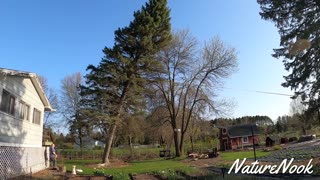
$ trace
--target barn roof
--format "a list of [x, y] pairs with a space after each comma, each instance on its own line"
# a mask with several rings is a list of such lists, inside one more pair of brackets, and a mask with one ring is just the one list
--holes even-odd
[[45, 109], [45, 111], [55, 111], [51, 106], [51, 105], [46, 95], [36, 74], [34, 73], [23, 71], [14, 70], [10, 69], [0, 68], [0, 73], [5, 74], [3, 75], [17, 76], [30, 78], [32, 83], [34, 86], [41, 100], [44, 105]]
[[[228, 131], [229, 138], [230, 137], [237, 137], [252, 136], [252, 131], [253, 131], [254, 136], [255, 135], [259, 135], [260, 133], [258, 129], [257, 125], [253, 124], [243, 124], [241, 125], [237, 125], [229, 127], [227, 131]], [[251, 129], [252, 127], [252, 130]]]

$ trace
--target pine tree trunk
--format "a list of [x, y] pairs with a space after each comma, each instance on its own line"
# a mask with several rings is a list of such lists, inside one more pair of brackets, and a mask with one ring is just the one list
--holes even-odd
[[104, 151], [102, 162], [106, 165], [108, 165], [110, 163], [109, 158], [109, 154], [110, 156], [111, 149], [113, 142], [113, 140], [116, 134], [117, 122], [119, 121], [122, 107], [125, 97], [126, 99], [128, 87], [131, 81], [130, 79], [131, 77], [130, 75], [129, 80], [129, 81], [126, 86], [125, 86], [116, 111], [118, 113], [115, 116], [115, 120], [113, 125], [111, 133], [107, 139], [106, 145]]
[[103, 160], [102, 158], [102, 163], [106, 164], [106, 165], [110, 163], [109, 158], [109, 156], [110, 154], [113, 141], [116, 131], [117, 126], [115, 122], [114, 125], [113, 125], [111, 133], [107, 139], [106, 145], [104, 149]]

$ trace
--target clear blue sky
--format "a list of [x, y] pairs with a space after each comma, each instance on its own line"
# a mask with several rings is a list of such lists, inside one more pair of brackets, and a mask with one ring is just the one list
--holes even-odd
[[[113, 46], [114, 32], [117, 28], [126, 26], [133, 18], [133, 11], [138, 10], [144, 4], [145, 0], [98, 0], [94, 1], [76, 0], [63, 0], [49, 1], [37, 0], [29, 1], [7, 0], [0, 2], [0, 67], [22, 70], [33, 72], [47, 77], [49, 85], [59, 91], [61, 79], [65, 76], [79, 71], [85, 74], [86, 67], [90, 64], [97, 65], [103, 55], [101, 50], [106, 46]], [[255, 90], [291, 94], [289, 89], [283, 88], [280, 84], [284, 81], [282, 76], [288, 73], [284, 71], [282, 62], [271, 57], [272, 49], [279, 46], [279, 36], [276, 29], [272, 23], [262, 20], [259, 15], [259, 7], [255, 0], [241, 1], [235, 0], [221, 1], [204, 0], [200, 1], [188, 0], [179, 1], [169, 0], [169, 6], [171, 10], [172, 29], [189, 29], [199, 40], [204, 41], [213, 37], [218, 36], [229, 45], [234, 47], [238, 50], [239, 70], [231, 78], [225, 81], [225, 88], [220, 93], [221, 97], [231, 99], [237, 104], [232, 115], [235, 117], [247, 115], [267, 115], [275, 120], [278, 115], [288, 114], [290, 98], [285, 96], [279, 96], [255, 93], [245, 90]]]

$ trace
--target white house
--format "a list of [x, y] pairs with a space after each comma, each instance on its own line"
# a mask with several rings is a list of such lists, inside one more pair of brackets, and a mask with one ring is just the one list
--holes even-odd
[[28, 173], [33, 173], [46, 168], [47, 153], [46, 148], [42, 147], [43, 122], [44, 112], [53, 110], [47, 98], [35, 73], [26, 72], [0, 68], [0, 177], [5, 179]]

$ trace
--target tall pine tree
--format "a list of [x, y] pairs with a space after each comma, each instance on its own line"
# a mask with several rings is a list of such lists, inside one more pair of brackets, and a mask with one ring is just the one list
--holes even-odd
[[122, 114], [125, 113], [124, 109], [134, 111], [136, 106], [141, 104], [141, 97], [144, 90], [144, 86], [147, 77], [153, 67], [158, 66], [158, 64], [154, 59], [154, 55], [167, 45], [171, 39], [171, 35], [170, 12], [167, 6], [167, 0], [150, 0], [142, 9], [134, 13], [134, 19], [127, 27], [121, 28], [115, 31], [115, 42], [112, 48], [105, 47], [103, 51], [105, 55], [98, 66], [89, 65], [87, 69], [89, 72], [86, 76], [86, 86], [82, 87], [82, 94], [85, 100], [83, 103], [86, 108], [89, 115], [97, 124], [105, 126], [107, 136], [103, 159], [103, 163], [109, 164], [109, 156], [113, 140], [117, 129], [117, 125], [121, 120]]
[[258, 0], [257, 2], [260, 4], [261, 10], [260, 14], [263, 19], [274, 22], [279, 31], [281, 37], [280, 48], [274, 50], [273, 56], [277, 58], [283, 58], [283, 62], [286, 70], [290, 72], [290, 74], [284, 77], [286, 82], [282, 84], [285, 87], [289, 87], [296, 92], [294, 98], [301, 96], [305, 103], [307, 103], [310, 110], [319, 112], [320, 104], [320, 100], [319, 96], [320, 90], [320, 0], [302, 0], [298, 1], [286, 0]]

